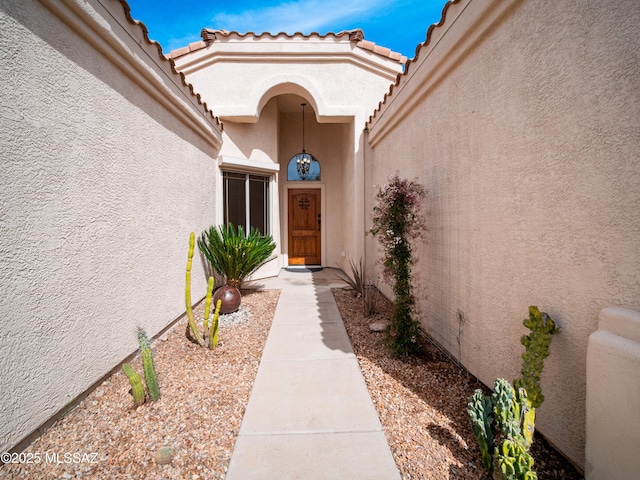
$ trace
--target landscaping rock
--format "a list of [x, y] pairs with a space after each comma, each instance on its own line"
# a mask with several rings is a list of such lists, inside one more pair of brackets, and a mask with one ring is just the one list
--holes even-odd
[[376, 332], [383, 332], [387, 328], [388, 322], [389, 321], [380, 321], [369, 324], [369, 328], [370, 330]]
[[159, 448], [156, 452], [155, 457], [155, 462], [159, 465], [164, 465], [168, 464], [172, 462], [175, 456], [175, 451], [173, 447], [169, 446], [164, 446]]

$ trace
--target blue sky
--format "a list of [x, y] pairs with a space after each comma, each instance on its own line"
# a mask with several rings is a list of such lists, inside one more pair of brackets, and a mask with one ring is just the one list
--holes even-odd
[[365, 39], [412, 58], [417, 45], [425, 40], [428, 27], [440, 20], [442, 9], [447, 0], [233, 0], [128, 0], [132, 17], [144, 23], [148, 28], [150, 38], [159, 42], [165, 52], [185, 46], [192, 42], [200, 40], [200, 32], [202, 28], [261, 33], [266, 32], [274, 33], [317, 32], [322, 34], [360, 28], [364, 31]]

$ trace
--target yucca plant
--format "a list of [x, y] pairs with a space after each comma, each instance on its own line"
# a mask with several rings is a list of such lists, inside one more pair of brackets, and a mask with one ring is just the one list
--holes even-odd
[[350, 276], [346, 273], [343, 275], [338, 274], [341, 279], [348, 283], [349, 286], [353, 289], [355, 293], [359, 296], [363, 295], [365, 287], [364, 282], [364, 275], [365, 277], [363, 261], [361, 256], [358, 266], [353, 261], [349, 260], [350, 270], [351, 268], [352, 275]]
[[213, 268], [224, 280], [226, 284], [233, 287], [240, 288], [245, 279], [263, 265], [272, 259], [272, 254], [275, 248], [275, 243], [270, 235], [264, 236], [256, 228], [251, 228], [247, 236], [242, 226], [235, 227], [231, 224], [214, 226], [203, 232], [198, 239], [198, 246]]

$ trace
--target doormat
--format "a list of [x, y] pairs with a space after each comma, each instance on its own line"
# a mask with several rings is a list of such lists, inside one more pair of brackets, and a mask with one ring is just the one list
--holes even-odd
[[301, 273], [318, 272], [323, 270], [323, 267], [286, 267], [285, 270], [289, 272]]

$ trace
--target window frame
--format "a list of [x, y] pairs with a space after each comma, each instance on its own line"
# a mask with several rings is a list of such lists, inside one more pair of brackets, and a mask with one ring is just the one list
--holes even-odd
[[257, 181], [263, 183], [262, 192], [263, 204], [262, 213], [264, 229], [261, 233], [264, 235], [271, 235], [272, 205], [271, 192], [273, 180], [273, 175], [266, 172], [258, 172], [240, 171], [235, 169], [221, 168], [222, 190], [222, 216], [223, 224], [228, 224], [229, 212], [229, 192], [228, 179], [234, 179], [239, 180], [244, 176], [244, 222], [243, 227], [248, 235], [251, 227], [251, 181]]

